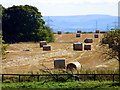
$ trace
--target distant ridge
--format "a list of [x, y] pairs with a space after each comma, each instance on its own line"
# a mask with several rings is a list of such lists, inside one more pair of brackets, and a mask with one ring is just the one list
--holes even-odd
[[64, 32], [74, 32], [75, 34], [76, 30], [82, 30], [84, 32], [93, 32], [97, 29], [101, 30], [102, 31], [106, 31], [110, 29], [115, 27], [115, 23], [113, 23], [117, 21], [117, 16], [106, 15], [96, 14], [91, 14], [87, 15], [80, 15], [64, 16], [43, 16], [43, 18], [47, 23], [45, 24], [53, 28], [54, 32], [58, 32], [56, 31], [60, 30]]

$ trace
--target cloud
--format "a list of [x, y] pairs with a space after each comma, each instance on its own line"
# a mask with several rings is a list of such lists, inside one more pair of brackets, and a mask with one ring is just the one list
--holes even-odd
[[109, 3], [118, 3], [120, 1], [118, 0], [103, 0], [105, 1], [101, 0], [30, 0], [32, 3], [32, 1], [36, 2], [45, 3], [104, 3], [102, 2]]
[[93, 5], [94, 4], [101, 4], [105, 3], [106, 4], [115, 4], [113, 5], [117, 4], [116, 5], [118, 4], [119, 0], [103, 0], [105, 1], [101, 0], [1, 0], [1, 4], [2, 2], [3, 6], [8, 7], [15, 5], [23, 5], [27, 4], [37, 6], [41, 5], [39, 6], [44, 5], [44, 6], [55, 5], [63, 5], [61, 6], [65, 5], [63, 6], [67, 5], [71, 5], [72, 6], [78, 4], [76, 5], [80, 4], [79, 5], [83, 4], [81, 5], [85, 4], [84, 5], [89, 3], [89, 4]]
[[120, 1], [118, 0], [103, 0], [105, 1], [101, 0], [1, 0], [2, 3], [41, 3], [45, 4], [46, 2], [46, 4], [51, 3], [60, 3], [58, 4], [63, 3], [117, 3]]
[[112, 15], [117, 15], [117, 11], [118, 5], [119, 0], [103, 0], [105, 1], [101, 0], [1, 0], [2, 3], [5, 8], [10, 7], [14, 5], [24, 5], [26, 4], [36, 6], [39, 10], [40, 11], [41, 11], [43, 15], [71, 15], [76, 14], [74, 15], [87, 14], [99, 14], [97, 13]]

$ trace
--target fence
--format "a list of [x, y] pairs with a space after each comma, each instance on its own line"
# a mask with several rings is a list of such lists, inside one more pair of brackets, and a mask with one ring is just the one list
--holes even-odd
[[[8, 76], [10, 80], [13, 76], [18, 76], [15, 78], [19, 80], [16, 81], [21, 82], [23, 82], [24, 81], [22, 76], [24, 76], [24, 80], [27, 75], [29, 78], [28, 80], [30, 81], [31, 78], [33, 82], [34, 81], [33, 78], [37, 80], [35, 81], [38, 81], [39, 82], [41, 78], [45, 77], [44, 78], [44, 80], [46, 76], [47, 78], [46, 79], [50, 78], [51, 77], [56, 76], [60, 77], [63, 76], [61, 77], [65, 76], [63, 77], [67, 76], [68, 78], [69, 75], [78, 76], [79, 77], [81, 81], [90, 80], [95, 80], [93, 81], [100, 80], [98, 81], [105, 80], [103, 79], [108, 80], [112, 80], [114, 83], [114, 81], [118, 81], [119, 74], [73, 74], [75, 75], [71, 74], [51, 74], [53, 75], [49, 74], [0, 74], [1, 78], [1, 80], [3, 83], [5, 79], [6, 80]], [[102, 75], [102, 79], [101, 77]], [[103, 78], [104, 76], [104, 79]]]

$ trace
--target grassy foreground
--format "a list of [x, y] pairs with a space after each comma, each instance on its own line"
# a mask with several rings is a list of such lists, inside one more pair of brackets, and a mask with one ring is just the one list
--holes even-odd
[[7, 89], [10, 90], [8, 89], [12, 90], [12, 88], [17, 88], [21, 89], [19, 88], [23, 89], [27, 88], [31, 89], [29, 88], [35, 88], [33, 89], [38, 88], [42, 88], [46, 89], [44, 88], [48, 89], [49, 87], [49, 90], [53, 90], [53, 89], [57, 88], [57, 90], [61, 88], [61, 89], [63, 88], [67, 88], [65, 89], [69, 88], [69, 90], [75, 88], [73, 89], [88, 88], [93, 89], [108, 88], [113, 89], [117, 88], [117, 89], [119, 88], [120, 90], [120, 86], [118, 86], [118, 82], [106, 81], [101, 82], [97, 81], [78, 81], [64, 82], [49, 82], [44, 81], [40, 82], [29, 82], [15, 83], [3, 83], [2, 85], [2, 89], [5, 90]]

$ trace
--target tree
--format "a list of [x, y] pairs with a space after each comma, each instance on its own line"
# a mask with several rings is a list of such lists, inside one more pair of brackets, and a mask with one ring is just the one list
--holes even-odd
[[115, 31], [110, 31], [105, 34], [103, 39], [102, 40], [102, 44], [108, 44], [110, 49], [106, 51], [108, 52], [106, 52], [110, 57], [111, 58], [116, 58], [119, 62], [119, 86], [120, 84], [120, 29], [116, 29]]
[[0, 56], [2, 60], [3, 58], [3, 54], [4, 56], [6, 54], [5, 50], [6, 52], [7, 45], [5, 45], [1, 44], [5, 41], [2, 40], [2, 10], [5, 9], [1, 4], [0, 7]]
[[12, 42], [12, 43], [17, 42], [24, 42], [33, 41], [37, 42], [35, 41], [45, 40], [49, 41], [50, 40], [46, 39], [50, 35], [48, 31], [47, 29], [46, 31], [45, 25], [44, 27], [45, 21], [40, 17], [42, 17], [41, 12], [39, 12], [37, 8], [33, 6], [27, 5], [23, 6], [21, 5], [19, 6], [13, 6], [3, 10], [3, 24], [2, 22], [3, 28], [3, 39], [4, 41], [9, 43]]
[[46, 29], [49, 34], [47, 38], [47, 41], [50, 42], [54, 42], [55, 41], [54, 36], [53, 29], [48, 26], [45, 26], [45, 31]]

